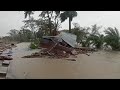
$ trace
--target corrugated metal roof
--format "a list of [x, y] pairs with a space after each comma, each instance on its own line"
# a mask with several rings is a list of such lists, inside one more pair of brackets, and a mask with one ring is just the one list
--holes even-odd
[[56, 36], [58, 36], [71, 46], [74, 47], [75, 47], [76, 41], [77, 36], [70, 33], [62, 32], [58, 35]]
[[61, 39], [65, 41], [67, 43], [72, 47], [75, 47], [76, 41], [77, 36], [70, 33], [62, 32], [58, 35], [56, 36], [43, 36], [43, 38], [57, 38], [61, 43]]

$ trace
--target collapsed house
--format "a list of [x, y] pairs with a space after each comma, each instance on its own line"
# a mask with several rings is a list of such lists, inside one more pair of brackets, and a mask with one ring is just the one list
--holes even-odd
[[51, 51], [53, 49], [58, 49], [63, 50], [67, 52], [73, 51], [72, 50], [74, 47], [75, 49], [76, 39], [77, 38], [76, 35], [71, 34], [63, 32], [62, 31], [59, 35], [53, 36], [43, 36], [42, 42], [41, 42], [40, 46], [44, 48], [45, 48], [49, 49], [47, 48], [51, 49], [48, 51]]
[[76, 43], [77, 36], [70, 33], [62, 32], [61, 33], [55, 36], [43, 36], [41, 41], [40, 43], [40, 47], [43, 49], [38, 53], [33, 53], [33, 54], [28, 56], [24, 56], [24, 58], [36, 57], [51, 56], [55, 58], [55, 57], [58, 58], [67, 58], [71, 55], [76, 56], [78, 54], [82, 53], [86, 54], [89, 49], [90, 48], [82, 47], [77, 47], [77, 41]]
[[42, 41], [40, 45], [42, 48], [47, 48], [45, 50], [47, 54], [52, 55], [63, 56], [61, 57], [65, 56], [68, 56], [69, 54], [74, 55], [75, 53], [74, 48], [76, 47], [75, 43], [76, 45], [76, 37], [77, 39], [76, 35], [75, 35], [68, 33], [62, 32], [58, 35], [54, 36], [43, 36], [43, 37]]

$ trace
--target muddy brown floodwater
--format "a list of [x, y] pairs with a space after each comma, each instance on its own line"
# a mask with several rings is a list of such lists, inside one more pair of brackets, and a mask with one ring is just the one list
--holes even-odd
[[37, 58], [20, 58], [23, 56], [28, 55], [34, 52], [39, 51], [39, 49], [35, 50], [32, 50], [28, 49], [29, 43], [19, 43], [16, 48], [13, 49], [13, 61], [11, 61], [11, 63], [8, 69], [8, 71], [7, 78], [10, 79], [120, 79], [120, 52], [111, 52], [99, 51], [89, 55], [91, 56], [84, 55], [82, 54], [78, 55], [78, 58], [76, 58], [76, 61], [70, 61], [59, 59], [55, 59]]

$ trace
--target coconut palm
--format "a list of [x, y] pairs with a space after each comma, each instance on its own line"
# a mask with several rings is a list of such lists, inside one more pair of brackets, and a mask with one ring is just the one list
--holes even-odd
[[[60, 19], [59, 21], [60, 11], [43, 11], [39, 13], [41, 14], [39, 16], [43, 18], [41, 19], [48, 20], [49, 21], [48, 25], [50, 33], [51, 35], [52, 33], [52, 24], [54, 21], [54, 27], [55, 27], [53, 31], [55, 31], [56, 32], [59, 27], [59, 23]], [[35, 14], [34, 13], [33, 11], [23, 11], [25, 12], [24, 15], [25, 13], [25, 17], [26, 19], [28, 15], [30, 20], [31, 17], [31, 14]]]
[[95, 47], [98, 49], [102, 49], [101, 48], [104, 42], [104, 35], [102, 34], [98, 34], [100, 35], [92, 35], [89, 37], [89, 41], [93, 41], [90, 43], [96, 46]]
[[99, 29], [101, 29], [101, 26], [97, 26], [96, 24], [94, 25], [92, 25], [90, 36], [89, 36], [88, 40], [92, 42], [90, 44], [96, 45], [94, 46], [98, 49], [100, 49], [101, 48], [104, 42], [104, 35], [102, 34], [100, 34]]
[[106, 29], [105, 32], [106, 35], [105, 38], [106, 45], [110, 45], [111, 46], [113, 50], [120, 50], [120, 37], [119, 32], [117, 28], [112, 28], [110, 27]]
[[71, 22], [73, 19], [73, 18], [77, 16], [77, 12], [75, 11], [64, 11], [64, 12], [60, 14], [61, 22], [64, 22], [68, 17], [69, 21], [69, 31], [71, 34]]
[[81, 26], [77, 23], [73, 23], [74, 27], [71, 32], [72, 33], [76, 35], [77, 37], [77, 41], [76, 39], [77, 43], [79, 43], [84, 47], [88, 47], [90, 45], [89, 42], [88, 38], [89, 36], [89, 32], [87, 32], [91, 29], [88, 27], [79, 27]]
[[29, 17], [30, 19], [30, 15], [35, 13], [32, 12], [34, 11], [24, 11], [25, 17], [26, 19], [28, 15]]

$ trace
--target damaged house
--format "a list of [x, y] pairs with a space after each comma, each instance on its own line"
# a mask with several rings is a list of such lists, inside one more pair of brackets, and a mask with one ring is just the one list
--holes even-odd
[[61, 33], [55, 36], [43, 36], [41, 41], [40, 43], [40, 47], [42, 48], [40, 52], [38, 53], [32, 53], [34, 54], [27, 56], [22, 57], [24, 58], [28, 58], [33, 57], [31, 58], [38, 57], [51, 56], [55, 58], [55, 57], [58, 58], [69, 58], [70, 55], [74, 55], [73, 56], [77, 55], [81, 53], [81, 54], [85, 54], [89, 56], [87, 53], [88, 50], [89, 52], [90, 48], [86, 47], [77, 47], [77, 41], [76, 43], [77, 36], [70, 33], [62, 32]]
[[46, 48], [45, 51], [46, 53], [47, 51], [47, 54], [51, 55], [64, 56], [68, 56], [70, 54], [75, 54], [74, 51], [75, 53], [74, 49], [76, 46], [76, 40], [77, 36], [69, 33], [62, 32], [58, 35], [54, 36], [43, 36], [42, 43], [41, 41], [40, 47], [45, 48]]

